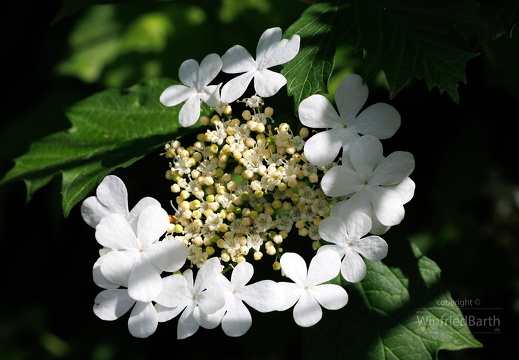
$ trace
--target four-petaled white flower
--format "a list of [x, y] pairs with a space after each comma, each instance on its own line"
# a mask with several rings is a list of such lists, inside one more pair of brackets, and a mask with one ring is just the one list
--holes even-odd
[[361, 211], [371, 217], [373, 223], [378, 225], [370, 232], [375, 233], [377, 229], [384, 231], [386, 227], [400, 224], [405, 214], [403, 205], [411, 198], [414, 191], [414, 184], [408, 177], [413, 170], [415, 164], [413, 155], [408, 152], [396, 151], [384, 158], [381, 141], [372, 136], [366, 135], [359, 138], [351, 145], [347, 161], [343, 161], [343, 165], [332, 167], [323, 177], [321, 181], [321, 187], [325, 194], [332, 197], [345, 196], [352, 196], [347, 200], [341, 201], [333, 206], [338, 208], [333, 212], [334, 216], [345, 218], [350, 214], [356, 211]]
[[219, 259], [214, 257], [206, 261], [200, 268], [197, 273], [195, 281], [193, 278], [193, 273], [191, 269], [184, 271], [182, 275], [176, 274], [163, 278], [169, 284], [155, 299], [158, 303], [156, 307], [159, 317], [159, 321], [163, 322], [171, 319], [182, 312], [178, 322], [177, 333], [177, 339], [184, 339], [196, 333], [200, 326], [209, 329], [213, 329], [219, 325], [224, 314], [225, 308], [225, 294], [223, 288], [223, 282], [228, 280], [221, 273], [221, 265]]
[[248, 262], [243, 262], [236, 265], [231, 275], [231, 280], [224, 283], [224, 287], [227, 291], [226, 304], [225, 308], [226, 312], [221, 322], [222, 329], [226, 335], [234, 337], [240, 336], [246, 333], [252, 325], [252, 318], [250, 313], [244, 303], [260, 312], [269, 312], [278, 310], [284, 304], [285, 298], [282, 288], [275, 282], [271, 280], [263, 280], [246, 286], [252, 277], [254, 272], [254, 268], [252, 264]]
[[173, 85], [165, 89], [160, 96], [160, 102], [166, 106], [174, 106], [186, 101], [179, 112], [179, 122], [184, 127], [188, 127], [196, 123], [200, 116], [200, 106], [202, 101], [211, 106], [216, 106], [220, 103], [219, 94], [219, 89], [220, 85], [208, 85], [218, 74], [222, 67], [222, 59], [216, 54], [210, 54], [205, 57], [199, 66], [198, 61], [191, 59], [187, 60], [182, 63], [179, 69], [179, 79], [185, 85]]
[[298, 54], [300, 43], [300, 36], [294, 35], [290, 40], [282, 38], [282, 30], [279, 28], [272, 28], [266, 30], [261, 36], [258, 43], [256, 51], [256, 61], [244, 47], [236, 45], [229, 49], [222, 57], [223, 64], [222, 68], [222, 72], [234, 74], [243, 73], [227, 82], [222, 88], [221, 93], [221, 98], [223, 102], [231, 103], [240, 97], [246, 90], [250, 82], [254, 79], [254, 87], [257, 94], [262, 97], [267, 97], [275, 95], [286, 83], [286, 78], [282, 75], [268, 69], [271, 67], [285, 63], [293, 59]]
[[373, 261], [381, 260], [386, 257], [388, 250], [388, 245], [383, 239], [375, 235], [364, 237], [371, 229], [371, 222], [370, 217], [363, 213], [357, 212], [348, 217], [345, 221], [333, 216], [330, 216], [322, 220], [319, 225], [319, 233], [322, 239], [332, 244], [328, 245], [324, 245], [319, 248], [318, 253], [330, 250], [335, 251], [342, 258], [341, 271], [342, 276], [348, 281], [353, 282], [361, 281], [366, 275], [366, 266], [361, 256]]
[[110, 175], [105, 177], [96, 190], [96, 196], [92, 196], [83, 201], [81, 208], [81, 213], [84, 220], [90, 226], [95, 228], [104, 217], [116, 213], [121, 215], [127, 219], [134, 228], [137, 218], [143, 209], [151, 205], [160, 206], [158, 201], [150, 197], [146, 197], [140, 200], [130, 212], [128, 209], [128, 195], [126, 187], [123, 181], [118, 176]]
[[313, 95], [305, 99], [300, 103], [298, 112], [301, 123], [306, 126], [313, 128], [325, 128], [329, 130], [318, 132], [305, 142], [304, 153], [308, 161], [318, 166], [324, 166], [333, 162], [338, 155], [342, 147], [345, 153], [352, 143], [359, 138], [359, 134], [372, 135], [382, 140], [391, 137], [400, 126], [400, 115], [394, 107], [384, 103], [378, 103], [370, 106], [358, 114], [368, 98], [368, 89], [360, 76], [353, 74], [346, 77], [339, 85], [336, 91], [335, 100], [339, 114], [325, 97], [319, 94]]
[[138, 301], [147, 302], [152, 301], [162, 289], [163, 283], [160, 274], [164, 271], [173, 272], [181, 268], [185, 262], [187, 255], [186, 247], [182, 242], [175, 240], [158, 240], [166, 231], [169, 226], [169, 217], [165, 210], [158, 206], [149, 206], [142, 211], [137, 220], [136, 231], [134, 231], [126, 218], [119, 214], [113, 214], [103, 218], [97, 226], [95, 235], [99, 244], [117, 251], [110, 251], [100, 258], [100, 270], [103, 276], [110, 282], [127, 287], [129, 296]]
[[330, 310], [336, 310], [341, 308], [347, 304], [348, 300], [347, 292], [340, 285], [332, 284], [322, 284], [334, 278], [339, 274], [341, 266], [341, 260], [338, 254], [334, 251], [328, 250], [319, 253], [312, 258], [308, 269], [305, 261], [299, 254], [287, 252], [281, 256], [280, 263], [283, 271], [287, 277], [291, 279], [295, 283], [283, 282], [278, 283], [284, 291], [285, 295], [285, 304], [278, 310], [282, 311], [286, 310], [295, 304], [293, 311], [294, 320], [299, 326], [308, 327], [317, 323], [322, 317], [322, 311], [321, 306]]

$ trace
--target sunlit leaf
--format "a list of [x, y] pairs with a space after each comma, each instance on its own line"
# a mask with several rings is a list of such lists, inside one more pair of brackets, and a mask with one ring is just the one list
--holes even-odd
[[73, 125], [69, 130], [53, 134], [33, 143], [28, 152], [15, 160], [15, 165], [6, 175], [1, 183], [18, 180], [22, 180], [26, 183], [28, 200], [38, 190], [59, 174], [62, 176], [62, 206], [65, 215], [95, 187], [103, 177], [119, 167], [126, 167], [148, 154], [162, 148], [165, 143], [194, 131], [198, 127], [182, 128], [178, 122], [178, 112], [183, 104], [170, 108], [163, 106], [159, 101], [160, 94], [168, 86], [174, 84], [173, 80], [160, 78], [148, 82], [136, 85], [127, 90], [107, 90], [96, 94], [74, 105], [66, 114]]

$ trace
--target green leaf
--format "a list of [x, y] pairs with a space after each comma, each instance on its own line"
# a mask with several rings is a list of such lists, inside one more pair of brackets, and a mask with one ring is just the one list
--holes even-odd
[[[136, 85], [126, 90], [107, 90], [96, 94], [78, 103], [67, 111], [67, 115], [73, 126], [68, 130], [53, 134], [33, 143], [27, 153], [15, 159], [15, 166], [5, 175], [0, 184], [17, 180], [24, 180], [27, 188], [27, 202], [34, 193], [49, 182], [58, 174], [62, 174], [62, 205], [63, 211], [66, 217], [74, 205], [87, 196], [103, 177], [119, 167], [126, 167], [144, 156], [161, 148], [169, 141], [193, 132], [199, 127], [199, 123], [189, 128], [182, 128], [178, 122], [178, 114], [182, 104], [169, 108], [162, 105], [159, 101], [159, 96], [164, 89], [177, 82], [169, 79], [161, 78]], [[210, 109], [204, 108], [207, 115]]]
[[446, 91], [455, 102], [459, 102], [458, 83], [466, 81], [465, 67], [468, 60], [479, 54], [469, 47], [463, 34], [457, 30], [461, 24], [480, 21], [477, 12], [477, 3], [472, 0], [449, 1], [445, 0], [404, 2], [396, 0], [338, 0], [334, 2], [314, 4], [305, 11], [300, 18], [288, 30], [286, 35], [299, 34], [302, 38], [301, 50], [297, 57], [285, 66], [282, 73], [287, 77], [289, 94], [293, 95], [297, 106], [301, 100], [317, 92], [326, 92], [326, 85], [331, 73], [336, 45], [340, 41], [352, 46], [358, 52], [364, 52], [363, 68], [361, 74], [366, 81], [382, 70], [386, 75], [389, 84], [390, 96], [393, 97], [413, 78], [424, 80], [430, 90], [437, 86], [441, 92]]
[[504, 34], [505, 34], [512, 38], [512, 33], [514, 28], [519, 22], [519, 3], [515, 0], [480, 0], [482, 4], [479, 11], [482, 17], [488, 24], [486, 31], [488, 39], [492, 40]]
[[421, 254], [415, 246], [405, 240], [390, 245], [390, 256], [382, 262], [367, 262], [368, 274], [362, 282], [348, 285], [349, 303], [339, 311], [327, 311], [320, 322], [304, 331], [303, 353], [308, 360], [323, 359], [375, 360], [384, 359], [436, 359], [439, 349], [457, 350], [482, 346], [472, 335], [464, 320], [462, 313], [440, 281], [440, 269], [433, 261]]

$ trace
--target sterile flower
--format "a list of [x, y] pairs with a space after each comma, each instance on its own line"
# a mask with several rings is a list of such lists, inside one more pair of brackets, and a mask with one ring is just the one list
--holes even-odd
[[124, 183], [119, 177], [112, 175], [107, 175], [99, 185], [96, 191], [96, 196], [92, 196], [88, 198], [82, 203], [81, 210], [82, 217], [87, 224], [95, 228], [102, 218], [115, 213], [122, 215], [134, 226], [137, 218], [142, 210], [151, 205], [160, 206], [158, 201], [150, 197], [146, 197], [140, 200], [130, 212], [128, 209], [128, 195], [126, 187]]
[[129, 311], [133, 307], [128, 320], [128, 329], [132, 336], [140, 338], [144, 338], [148, 337], [154, 333], [158, 325], [158, 318], [156, 310], [151, 302], [143, 302], [137, 301], [128, 295], [128, 289], [108, 289], [100, 292], [96, 297], [94, 301], [93, 311], [101, 320], [112, 321], [118, 319]]
[[157, 241], [166, 231], [169, 226], [169, 217], [165, 210], [158, 206], [149, 206], [142, 211], [137, 220], [136, 231], [134, 231], [126, 218], [119, 214], [112, 214], [102, 219], [96, 228], [95, 238], [102, 245], [118, 251], [111, 251], [100, 257], [100, 269], [102, 274], [108, 281], [128, 287], [129, 296], [138, 301], [149, 302], [161, 291], [163, 285], [160, 273], [164, 271], [174, 272], [182, 267], [186, 260], [187, 252], [184, 243], [174, 240], [167, 240]]
[[277, 310], [284, 304], [284, 293], [281, 287], [275, 282], [271, 280], [263, 280], [246, 286], [252, 277], [254, 272], [254, 266], [248, 262], [243, 262], [236, 265], [232, 272], [230, 281], [225, 282], [225, 286], [228, 292], [226, 303], [226, 312], [221, 322], [222, 329], [226, 335], [234, 337], [240, 336], [246, 333], [252, 325], [252, 318], [250, 313], [244, 303], [260, 312], [269, 312]]
[[[324, 175], [321, 181], [321, 187], [325, 194], [332, 197], [345, 196], [351, 196], [348, 200], [344, 200], [344, 205], [338, 204], [339, 210], [349, 202], [356, 205], [348, 212], [361, 211], [372, 217], [373, 222], [377, 221], [386, 226], [398, 225], [404, 217], [405, 213], [403, 205], [409, 198], [409, 192], [414, 192], [414, 188], [407, 179], [414, 168], [414, 156], [408, 152], [396, 151], [384, 158], [382, 144], [378, 139], [370, 135], [366, 135], [361, 137], [351, 145], [347, 165], [334, 166]], [[404, 181], [404, 186], [399, 187], [398, 191], [394, 190]], [[401, 193], [408, 193], [403, 197]]]
[[342, 219], [332, 216], [326, 218], [321, 221], [319, 227], [319, 233], [321, 238], [334, 245], [324, 245], [319, 248], [318, 253], [329, 250], [335, 251], [342, 258], [341, 271], [342, 276], [348, 281], [353, 282], [361, 281], [366, 276], [366, 266], [361, 256], [373, 261], [381, 260], [386, 257], [388, 250], [388, 245], [383, 239], [375, 235], [364, 237], [371, 229], [371, 218], [364, 213], [358, 212], [353, 214], [343, 221]]
[[222, 101], [229, 103], [239, 98], [246, 90], [252, 79], [254, 79], [254, 87], [257, 94], [262, 97], [267, 97], [275, 95], [286, 83], [286, 78], [282, 75], [268, 69], [271, 67], [285, 63], [293, 59], [298, 54], [300, 43], [300, 36], [294, 35], [290, 40], [282, 38], [282, 30], [279, 28], [269, 28], [261, 36], [258, 43], [256, 51], [256, 61], [244, 47], [236, 45], [229, 49], [222, 57], [222, 71], [230, 74], [244, 73], [227, 82], [222, 88], [221, 93], [221, 97]]
[[280, 261], [282, 272], [295, 283], [283, 282], [278, 283], [284, 291], [285, 295], [285, 304], [278, 310], [282, 311], [286, 310], [295, 304], [293, 311], [294, 320], [299, 326], [308, 327], [317, 323], [322, 317], [322, 311], [321, 306], [330, 310], [336, 310], [341, 308], [347, 304], [348, 300], [347, 292], [340, 285], [330, 284], [322, 284], [334, 278], [339, 274], [341, 266], [341, 260], [338, 254], [333, 251], [329, 250], [318, 253], [311, 260], [308, 270], [305, 260], [299, 254], [288, 252], [282, 255]]
[[185, 85], [173, 85], [165, 89], [160, 96], [160, 102], [166, 106], [174, 106], [186, 101], [179, 112], [179, 122], [184, 127], [188, 127], [196, 123], [200, 116], [200, 106], [202, 101], [211, 106], [217, 106], [220, 102], [218, 91], [220, 85], [208, 85], [218, 74], [222, 67], [222, 59], [216, 54], [208, 54], [202, 61], [200, 66], [196, 60], [190, 59], [183, 62], [179, 69], [179, 79]]
[[222, 281], [228, 281], [221, 273], [221, 265], [218, 258], [214, 257], [207, 260], [200, 268], [197, 273], [195, 281], [193, 281], [193, 271], [190, 269], [184, 271], [182, 275], [176, 273], [163, 279], [170, 284], [157, 296], [156, 301], [160, 304], [156, 305], [160, 321], [167, 321], [182, 312], [178, 322], [177, 333], [177, 339], [184, 339], [194, 334], [200, 326], [209, 329], [216, 328], [219, 324], [224, 314], [225, 298]]
[[298, 110], [301, 123], [306, 126], [314, 128], [324, 128], [329, 129], [318, 133], [307, 139], [304, 149], [304, 153], [308, 161], [318, 166], [324, 166], [333, 162], [343, 147], [343, 152], [347, 151], [350, 145], [362, 134], [375, 136], [380, 139], [390, 138], [400, 126], [400, 115], [394, 107], [384, 103], [378, 103], [370, 106], [358, 114], [368, 98], [368, 89], [360, 76], [353, 74], [343, 79], [336, 90], [335, 101], [338, 109], [338, 113], [329, 101], [323, 96], [318, 94], [312, 95], [301, 102]]

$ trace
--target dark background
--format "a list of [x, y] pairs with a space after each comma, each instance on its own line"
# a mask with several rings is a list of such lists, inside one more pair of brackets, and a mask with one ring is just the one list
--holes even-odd
[[[406, 219], [383, 237], [390, 243], [407, 237], [442, 268], [442, 278], [456, 301], [479, 301], [480, 309], [487, 308], [501, 320], [500, 334], [478, 334], [478, 328], [472, 329], [484, 348], [440, 353], [442, 359], [502, 359], [507, 349], [516, 350], [513, 341], [518, 337], [519, 285], [519, 147], [517, 73], [518, 39], [504, 36], [488, 44], [474, 44], [483, 54], [467, 63], [467, 84], [460, 84], [460, 105], [435, 89], [430, 92], [422, 82], [413, 81], [391, 101], [383, 88], [372, 88], [369, 102], [390, 102], [402, 114], [402, 126], [393, 138], [384, 141], [384, 151], [404, 150], [414, 153], [417, 166], [411, 177], [417, 184], [415, 196], [406, 206]], [[61, 213], [60, 182], [57, 177], [26, 205], [24, 184], [20, 182], [0, 186], [0, 273], [0, 359], [152, 359], [166, 351], [174, 358], [211, 356], [256, 359], [298, 358], [302, 339], [300, 328], [294, 325], [290, 312], [254, 316], [253, 328], [239, 339], [226, 338], [220, 329], [207, 331], [202, 329], [192, 338], [177, 342], [175, 320], [161, 325], [150, 339], [133, 339], [127, 330], [127, 316], [115, 322], [100, 321], [90, 310], [99, 290], [91, 281], [91, 268], [99, 252], [93, 230], [83, 222], [77, 205], [66, 220]], [[55, 66], [71, 55], [69, 36], [87, 10], [80, 11], [50, 26], [60, 6], [58, 1], [11, 3], [2, 17], [3, 35], [1, 64], [4, 93], [1, 97], [2, 121], [0, 125], [0, 176], [13, 166], [12, 159], [23, 154], [31, 142], [43, 136], [70, 127], [63, 111], [75, 102], [106, 88], [106, 78], [88, 82], [58, 73]], [[165, 65], [160, 75], [176, 78], [179, 64], [187, 58], [201, 59], [210, 52], [221, 52], [238, 42], [253, 50], [260, 33], [269, 26], [280, 26], [284, 29], [293, 22], [305, 7], [302, 2], [272, 6], [269, 10], [247, 9], [232, 22], [218, 24], [210, 34], [218, 39], [213, 42], [169, 45], [162, 55], [146, 54], [138, 58], [120, 57], [104, 69], [104, 75], [125, 61], [136, 66], [121, 84], [127, 86], [144, 79], [135, 69], [152, 55]], [[115, 171], [129, 187], [130, 205], [147, 195], [169, 202], [168, 182], [162, 177], [167, 166], [160, 156], [150, 155], [129, 168]], [[133, 5], [124, 9], [117, 7], [121, 24], [141, 12], [155, 10], [151, 6]], [[218, 10], [218, 2], [212, 2], [208, 15]], [[176, 10], [162, 4], [155, 9]], [[256, 20], [246, 22], [245, 15]]]

